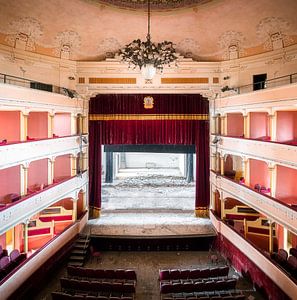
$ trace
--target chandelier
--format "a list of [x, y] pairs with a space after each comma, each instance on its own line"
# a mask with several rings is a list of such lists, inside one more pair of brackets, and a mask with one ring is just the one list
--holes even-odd
[[176, 61], [177, 60], [176, 51], [174, 47], [172, 42], [166, 40], [156, 44], [151, 41], [150, 28], [151, 9], [150, 5], [151, 0], [148, 0], [148, 30], [146, 38], [146, 41], [141, 41], [140, 39], [134, 40], [129, 44], [119, 51], [119, 55], [122, 61], [128, 63], [130, 67], [139, 68], [142, 74], [145, 79], [151, 81], [156, 73], [157, 71], [162, 72], [164, 66]]

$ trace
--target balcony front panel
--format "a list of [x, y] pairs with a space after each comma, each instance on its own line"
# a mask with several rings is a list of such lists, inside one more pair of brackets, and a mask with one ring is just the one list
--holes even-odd
[[[297, 147], [295, 146], [271, 142], [266, 142], [262, 141], [239, 138], [227, 137], [221, 136], [221, 141], [217, 145], [218, 149], [224, 152], [232, 154], [239, 156], [244, 156], [258, 159], [259, 160], [268, 160], [280, 164], [297, 168]], [[211, 140], [215, 139], [215, 135], [212, 135]]]
[[29, 107], [34, 107], [35, 111], [38, 108], [47, 111], [62, 111], [76, 113], [80, 112], [81, 108], [83, 105], [83, 99], [71, 98], [63, 95], [40, 90], [32, 89], [28, 87], [24, 87], [13, 85], [0, 83], [0, 102], [1, 100], [0, 110], [25, 110]]
[[297, 292], [297, 286], [294, 281], [289, 278], [286, 274], [275, 265], [267, 258], [236, 232], [230, 228], [223, 222], [219, 220], [210, 211], [210, 218], [217, 231], [221, 233], [225, 237], [232, 243], [253, 262], [284, 291], [289, 296], [293, 299], [295, 299]]
[[263, 89], [244, 94], [238, 94], [217, 99], [215, 105], [217, 112], [221, 112], [221, 113], [229, 111], [247, 110], [255, 111], [260, 108], [264, 108], [269, 109], [277, 107], [279, 109], [287, 109], [293, 105], [297, 105], [297, 84], [293, 83], [294, 84], [290, 84], [269, 89]]
[[10, 228], [17, 224], [24, 222], [37, 213], [53, 204], [58, 201], [65, 198], [70, 198], [77, 199], [79, 191], [82, 189], [86, 189], [88, 181], [88, 176], [87, 171], [80, 176], [73, 177], [61, 183], [54, 185], [50, 188], [46, 189], [39, 193], [12, 205], [6, 209], [0, 212], [0, 234], [4, 233]]
[[225, 199], [227, 197], [231, 197], [238, 200], [243, 203], [253, 208], [264, 215], [280, 224], [288, 229], [297, 235], [297, 212], [288, 206], [270, 198], [264, 195], [244, 186], [237, 183], [229, 179], [217, 175], [213, 172], [211, 172], [211, 183], [220, 191], [222, 191], [222, 199]]
[[28, 161], [32, 161], [41, 159], [49, 157], [57, 156], [79, 152], [80, 148], [80, 136], [67, 136], [69, 137], [60, 138], [48, 139], [26, 142], [11, 144], [0, 146], [0, 169], [2, 169], [10, 167], [24, 163]]

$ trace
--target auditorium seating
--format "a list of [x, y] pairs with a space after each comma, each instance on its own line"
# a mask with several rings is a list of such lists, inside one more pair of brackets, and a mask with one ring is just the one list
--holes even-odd
[[6, 249], [3, 249], [1, 245], [0, 246], [0, 258], [2, 258], [4, 256], [8, 256], [8, 253]]
[[18, 252], [20, 251], [16, 249], [12, 251], [8, 257], [8, 255], [2, 256], [2, 258], [0, 260], [0, 280], [1, 280], [9, 274], [15, 268], [26, 259], [26, 254]]
[[277, 253], [275, 252], [271, 254], [271, 258], [281, 267], [288, 272], [296, 279], [297, 279], [297, 249], [295, 248], [291, 248], [289, 251], [290, 255], [291, 253], [290, 257], [287, 251], [283, 249], [279, 249]]
[[69, 276], [74, 277], [90, 278], [103, 279], [116, 279], [131, 280], [136, 281], [137, 279], [136, 272], [133, 270], [126, 269], [106, 270], [102, 269], [84, 268], [80, 267], [68, 266], [67, 268], [67, 272]]
[[60, 278], [61, 291], [59, 291], [52, 293], [52, 300], [63, 299], [91, 299], [126, 300], [133, 300], [135, 295], [137, 278], [136, 274], [134, 270], [124, 269], [107, 270], [101, 269], [84, 268], [80, 267], [68, 266], [67, 271], [68, 277]]
[[169, 280], [198, 279], [216, 277], [227, 277], [229, 273], [229, 267], [227, 266], [222, 266], [220, 267], [209, 268], [199, 269], [180, 269], [182, 270], [177, 269], [161, 270], [159, 272], [159, 279], [160, 281]]

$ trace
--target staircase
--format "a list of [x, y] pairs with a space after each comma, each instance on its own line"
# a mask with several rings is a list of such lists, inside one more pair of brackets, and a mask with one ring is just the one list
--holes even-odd
[[68, 265], [81, 267], [83, 266], [85, 262], [89, 251], [89, 247], [90, 239], [89, 235], [80, 235], [78, 239], [75, 242], [69, 258]]

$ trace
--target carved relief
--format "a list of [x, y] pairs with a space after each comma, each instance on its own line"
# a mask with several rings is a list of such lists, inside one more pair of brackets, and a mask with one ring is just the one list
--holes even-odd
[[73, 31], [62, 31], [64, 32], [59, 32], [56, 36], [54, 40], [54, 45], [55, 49], [54, 50], [54, 54], [60, 57], [69, 58], [72, 53], [77, 53], [81, 45], [81, 38], [77, 32]]
[[100, 41], [98, 47], [99, 55], [105, 55], [105, 57], [109, 58], [113, 58], [115, 54], [116, 53], [118, 52], [121, 47], [121, 46], [118, 40], [112, 37], [110, 38], [106, 38]]
[[4, 33], [7, 33], [6, 42], [10, 45], [14, 47], [18, 44], [25, 50], [35, 50], [35, 43], [39, 40], [43, 33], [42, 27], [39, 21], [33, 18], [29, 17], [25, 17], [12, 21], [7, 27], [7, 31]]
[[223, 53], [222, 58], [225, 60], [237, 58], [242, 57], [244, 54], [244, 46], [246, 42], [245, 38], [241, 32], [231, 31], [226, 31], [220, 36], [218, 41], [218, 45], [223, 51]]
[[176, 48], [178, 53], [179, 53], [185, 57], [187, 58], [195, 56], [197, 56], [200, 50], [200, 46], [198, 42], [194, 39], [190, 38], [185, 38], [178, 43]]
[[277, 49], [282, 48], [291, 44], [293, 40], [289, 37], [288, 32], [290, 28], [290, 23], [282, 18], [276, 17], [269, 17], [262, 19], [259, 23], [256, 28], [257, 37], [264, 43], [264, 48], [267, 50], [273, 50]]

